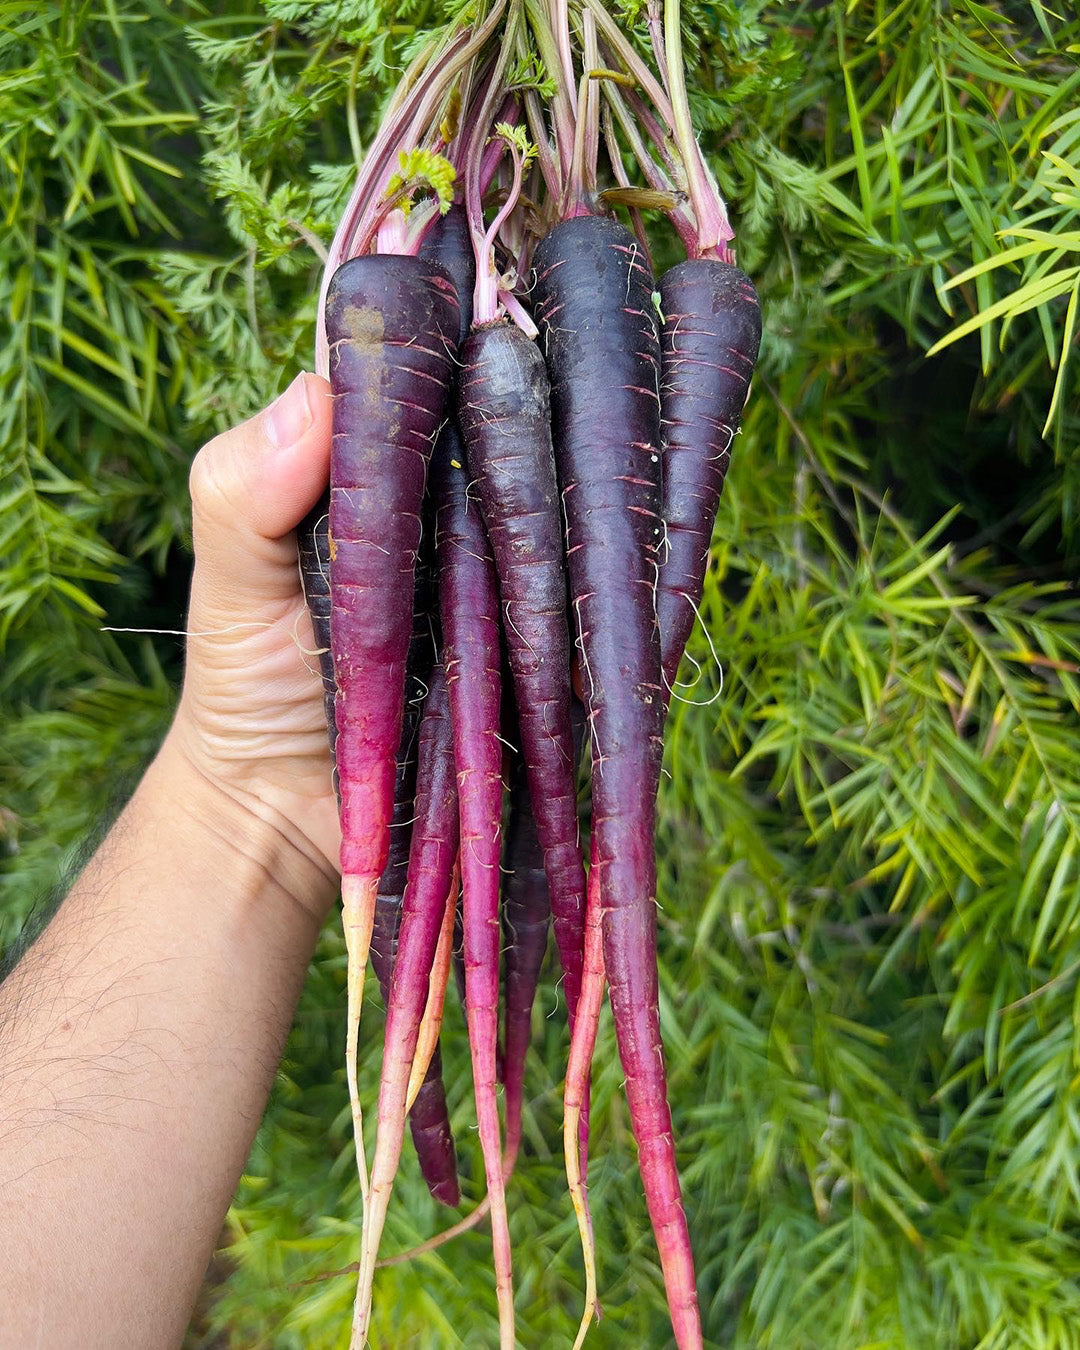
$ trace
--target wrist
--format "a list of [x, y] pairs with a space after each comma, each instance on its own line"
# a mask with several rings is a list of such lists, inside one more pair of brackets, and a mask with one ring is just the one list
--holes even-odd
[[173, 814], [201, 856], [223, 871], [237, 900], [257, 903], [262, 914], [269, 895], [282, 907], [317, 926], [321, 924], [339, 891], [339, 879], [336, 868], [296, 824], [283, 800], [265, 784], [246, 784], [215, 772], [181, 709], [144, 781], [144, 789], [162, 796], [162, 809]]

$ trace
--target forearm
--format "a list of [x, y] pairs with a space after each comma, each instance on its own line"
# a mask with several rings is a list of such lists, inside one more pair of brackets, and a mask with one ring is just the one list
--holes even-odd
[[45, 931], [0, 989], [0, 1202], [5, 1254], [0, 1266], [0, 1347], [161, 1347], [180, 1343], [206, 1264], [262, 1114], [332, 883], [329, 876], [290, 841], [287, 824], [262, 818], [195, 772], [172, 736], [121, 817]]

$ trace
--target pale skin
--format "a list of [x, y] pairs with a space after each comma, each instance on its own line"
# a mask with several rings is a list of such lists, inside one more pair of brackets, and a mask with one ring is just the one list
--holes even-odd
[[208, 444], [195, 459], [191, 478], [195, 559], [188, 623], [189, 637], [183, 690], [174, 723], [129, 804], [42, 934], [0, 988], [0, 1350], [128, 1350], [179, 1346], [270, 1090], [318, 931], [337, 893], [339, 833], [319, 681], [299, 582], [294, 527], [319, 498], [329, 470], [330, 397], [325, 381], [303, 375], [266, 411]]

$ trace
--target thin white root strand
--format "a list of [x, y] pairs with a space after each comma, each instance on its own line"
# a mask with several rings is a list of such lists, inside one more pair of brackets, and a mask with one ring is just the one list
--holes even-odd
[[244, 629], [265, 629], [273, 627], [272, 622], [258, 621], [238, 623], [216, 630], [181, 630], [157, 628], [102, 626], [99, 631], [111, 633], [123, 633], [145, 635], [164, 635], [191, 638], [201, 638], [221, 636]]
[[[678, 592], [691, 607], [706, 639], [711, 657], [719, 675], [719, 687], [708, 700], [691, 700], [680, 694], [676, 688], [668, 683], [665, 676], [665, 684], [671, 697], [689, 706], [708, 707], [719, 699], [723, 692], [724, 680], [723, 668], [709, 632], [708, 625], [704, 623], [699, 608], [686, 592]], [[697, 684], [698, 676], [692, 683]]]
[[[363, 1200], [363, 1235], [367, 1235], [372, 1208], [363, 1134], [363, 1122], [357, 1082], [358, 1035], [365, 975], [372, 934], [378, 877], [342, 876], [343, 927], [348, 957], [347, 984], [347, 1027], [346, 1070], [353, 1124], [356, 1158]], [[362, 1270], [354, 1303], [350, 1350], [363, 1350], [367, 1340], [367, 1328], [370, 1310], [370, 1292], [366, 1300], [363, 1294], [365, 1283]]]
[[344, 876], [342, 882], [343, 928], [348, 959], [347, 980], [347, 1025], [346, 1072], [352, 1116], [357, 1164], [363, 1199], [366, 1207], [368, 1199], [368, 1175], [364, 1145], [362, 1113], [357, 1083], [358, 1032], [363, 1000], [363, 990], [374, 919], [374, 907], [378, 878]]

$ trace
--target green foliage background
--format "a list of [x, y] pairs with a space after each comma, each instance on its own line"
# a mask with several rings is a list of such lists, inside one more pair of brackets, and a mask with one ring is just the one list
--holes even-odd
[[[711, 1343], [751, 1347], [1066, 1347], [1080, 1345], [1080, 780], [1077, 769], [1080, 621], [1073, 582], [1080, 540], [1080, 405], [1073, 342], [1080, 249], [1080, 23], [1038, 0], [696, 1], [688, 12], [695, 114], [734, 212], [742, 262], [759, 283], [768, 324], [763, 356], [721, 513], [704, 613], [725, 673], [718, 702], [675, 709], [662, 802], [661, 982], [679, 1150]], [[446, 17], [438, 0], [234, 0], [230, 3], [0, 3], [0, 940], [10, 942], [102, 823], [103, 805], [143, 764], [167, 723], [180, 670], [180, 639], [106, 632], [103, 628], [182, 628], [188, 568], [186, 469], [201, 440], [263, 404], [309, 361], [318, 267], [309, 234], [328, 240], [358, 154], [415, 36]], [[342, 1071], [344, 950], [333, 928], [327, 930], [190, 1345], [344, 1347], [352, 1282], [292, 1283], [355, 1258], [359, 1234]], [[536, 1012], [524, 1157], [510, 1189], [521, 1344], [568, 1344], [583, 1287], [575, 1231], [561, 1178], [558, 1108], [565, 1012], [549, 982]], [[593, 1187], [605, 1315], [590, 1344], [665, 1346], [668, 1328], [608, 1023], [599, 1040]], [[379, 1276], [377, 1345], [488, 1347], [496, 1342], [488, 1238], [477, 1232], [438, 1254]], [[481, 1186], [464, 1040], [456, 1002], [447, 1019], [446, 1069], [468, 1196]], [[384, 1249], [401, 1250], [444, 1225], [407, 1154]], [[373, 1098], [381, 1029], [373, 996], [362, 1073]], [[716, 685], [700, 633], [698, 701]], [[928, 361], [927, 350], [974, 318], [973, 331]]]

